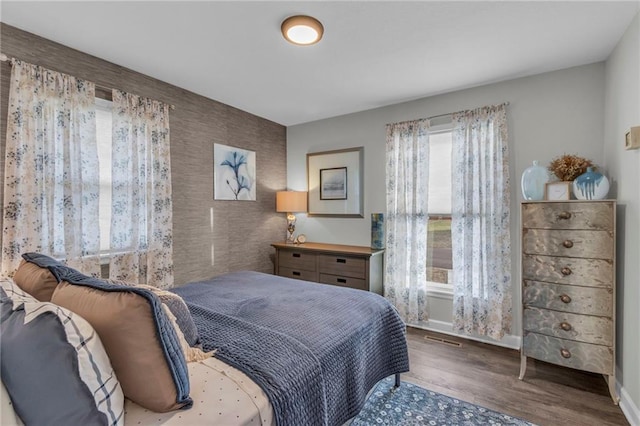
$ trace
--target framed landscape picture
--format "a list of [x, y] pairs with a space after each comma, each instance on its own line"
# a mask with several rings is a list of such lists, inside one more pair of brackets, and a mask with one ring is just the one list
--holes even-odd
[[353, 148], [307, 154], [308, 202], [308, 216], [363, 217], [364, 173], [363, 167], [364, 153], [364, 147]]

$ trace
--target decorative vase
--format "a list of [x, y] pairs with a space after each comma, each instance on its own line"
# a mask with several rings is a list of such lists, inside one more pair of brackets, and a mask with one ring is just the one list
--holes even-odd
[[610, 186], [608, 179], [601, 173], [594, 171], [592, 167], [587, 167], [587, 171], [583, 174], [577, 177], [573, 182], [573, 192], [577, 199], [582, 200], [598, 200], [603, 199], [607, 196]]
[[384, 214], [380, 213], [372, 213], [371, 216], [371, 248], [376, 249], [383, 249], [385, 246], [384, 218]]
[[538, 160], [533, 161], [533, 165], [524, 170], [521, 180], [522, 193], [525, 200], [539, 201], [544, 199], [545, 184], [549, 179], [549, 174], [546, 168], [539, 165]]

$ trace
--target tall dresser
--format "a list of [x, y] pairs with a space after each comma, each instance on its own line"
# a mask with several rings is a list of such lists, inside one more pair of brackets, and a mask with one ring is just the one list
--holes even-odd
[[572, 368], [603, 374], [608, 383], [611, 396], [616, 404], [620, 401], [615, 391], [615, 232], [616, 203], [610, 200], [594, 201], [564, 201], [522, 202], [522, 278], [523, 336], [521, 359], [520, 380], [525, 374], [528, 357]]

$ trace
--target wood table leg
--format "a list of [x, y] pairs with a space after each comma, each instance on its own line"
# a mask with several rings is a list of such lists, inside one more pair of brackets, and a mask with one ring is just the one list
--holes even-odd
[[525, 355], [521, 354], [521, 360], [520, 369], [519, 380], [523, 380], [525, 373], [527, 365], [527, 358]]

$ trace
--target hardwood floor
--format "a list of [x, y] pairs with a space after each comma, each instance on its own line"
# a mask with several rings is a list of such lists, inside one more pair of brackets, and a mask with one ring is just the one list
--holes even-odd
[[[520, 357], [519, 351], [408, 327], [408, 337], [410, 364], [410, 372], [401, 375], [403, 380], [446, 395], [518, 417], [539, 425], [599, 425], [629, 425], [621, 409], [612, 403], [605, 380], [599, 375], [561, 367], [528, 358], [527, 372], [523, 381], [518, 380]], [[453, 346], [428, 340], [426, 335], [461, 343], [460, 347]]]

